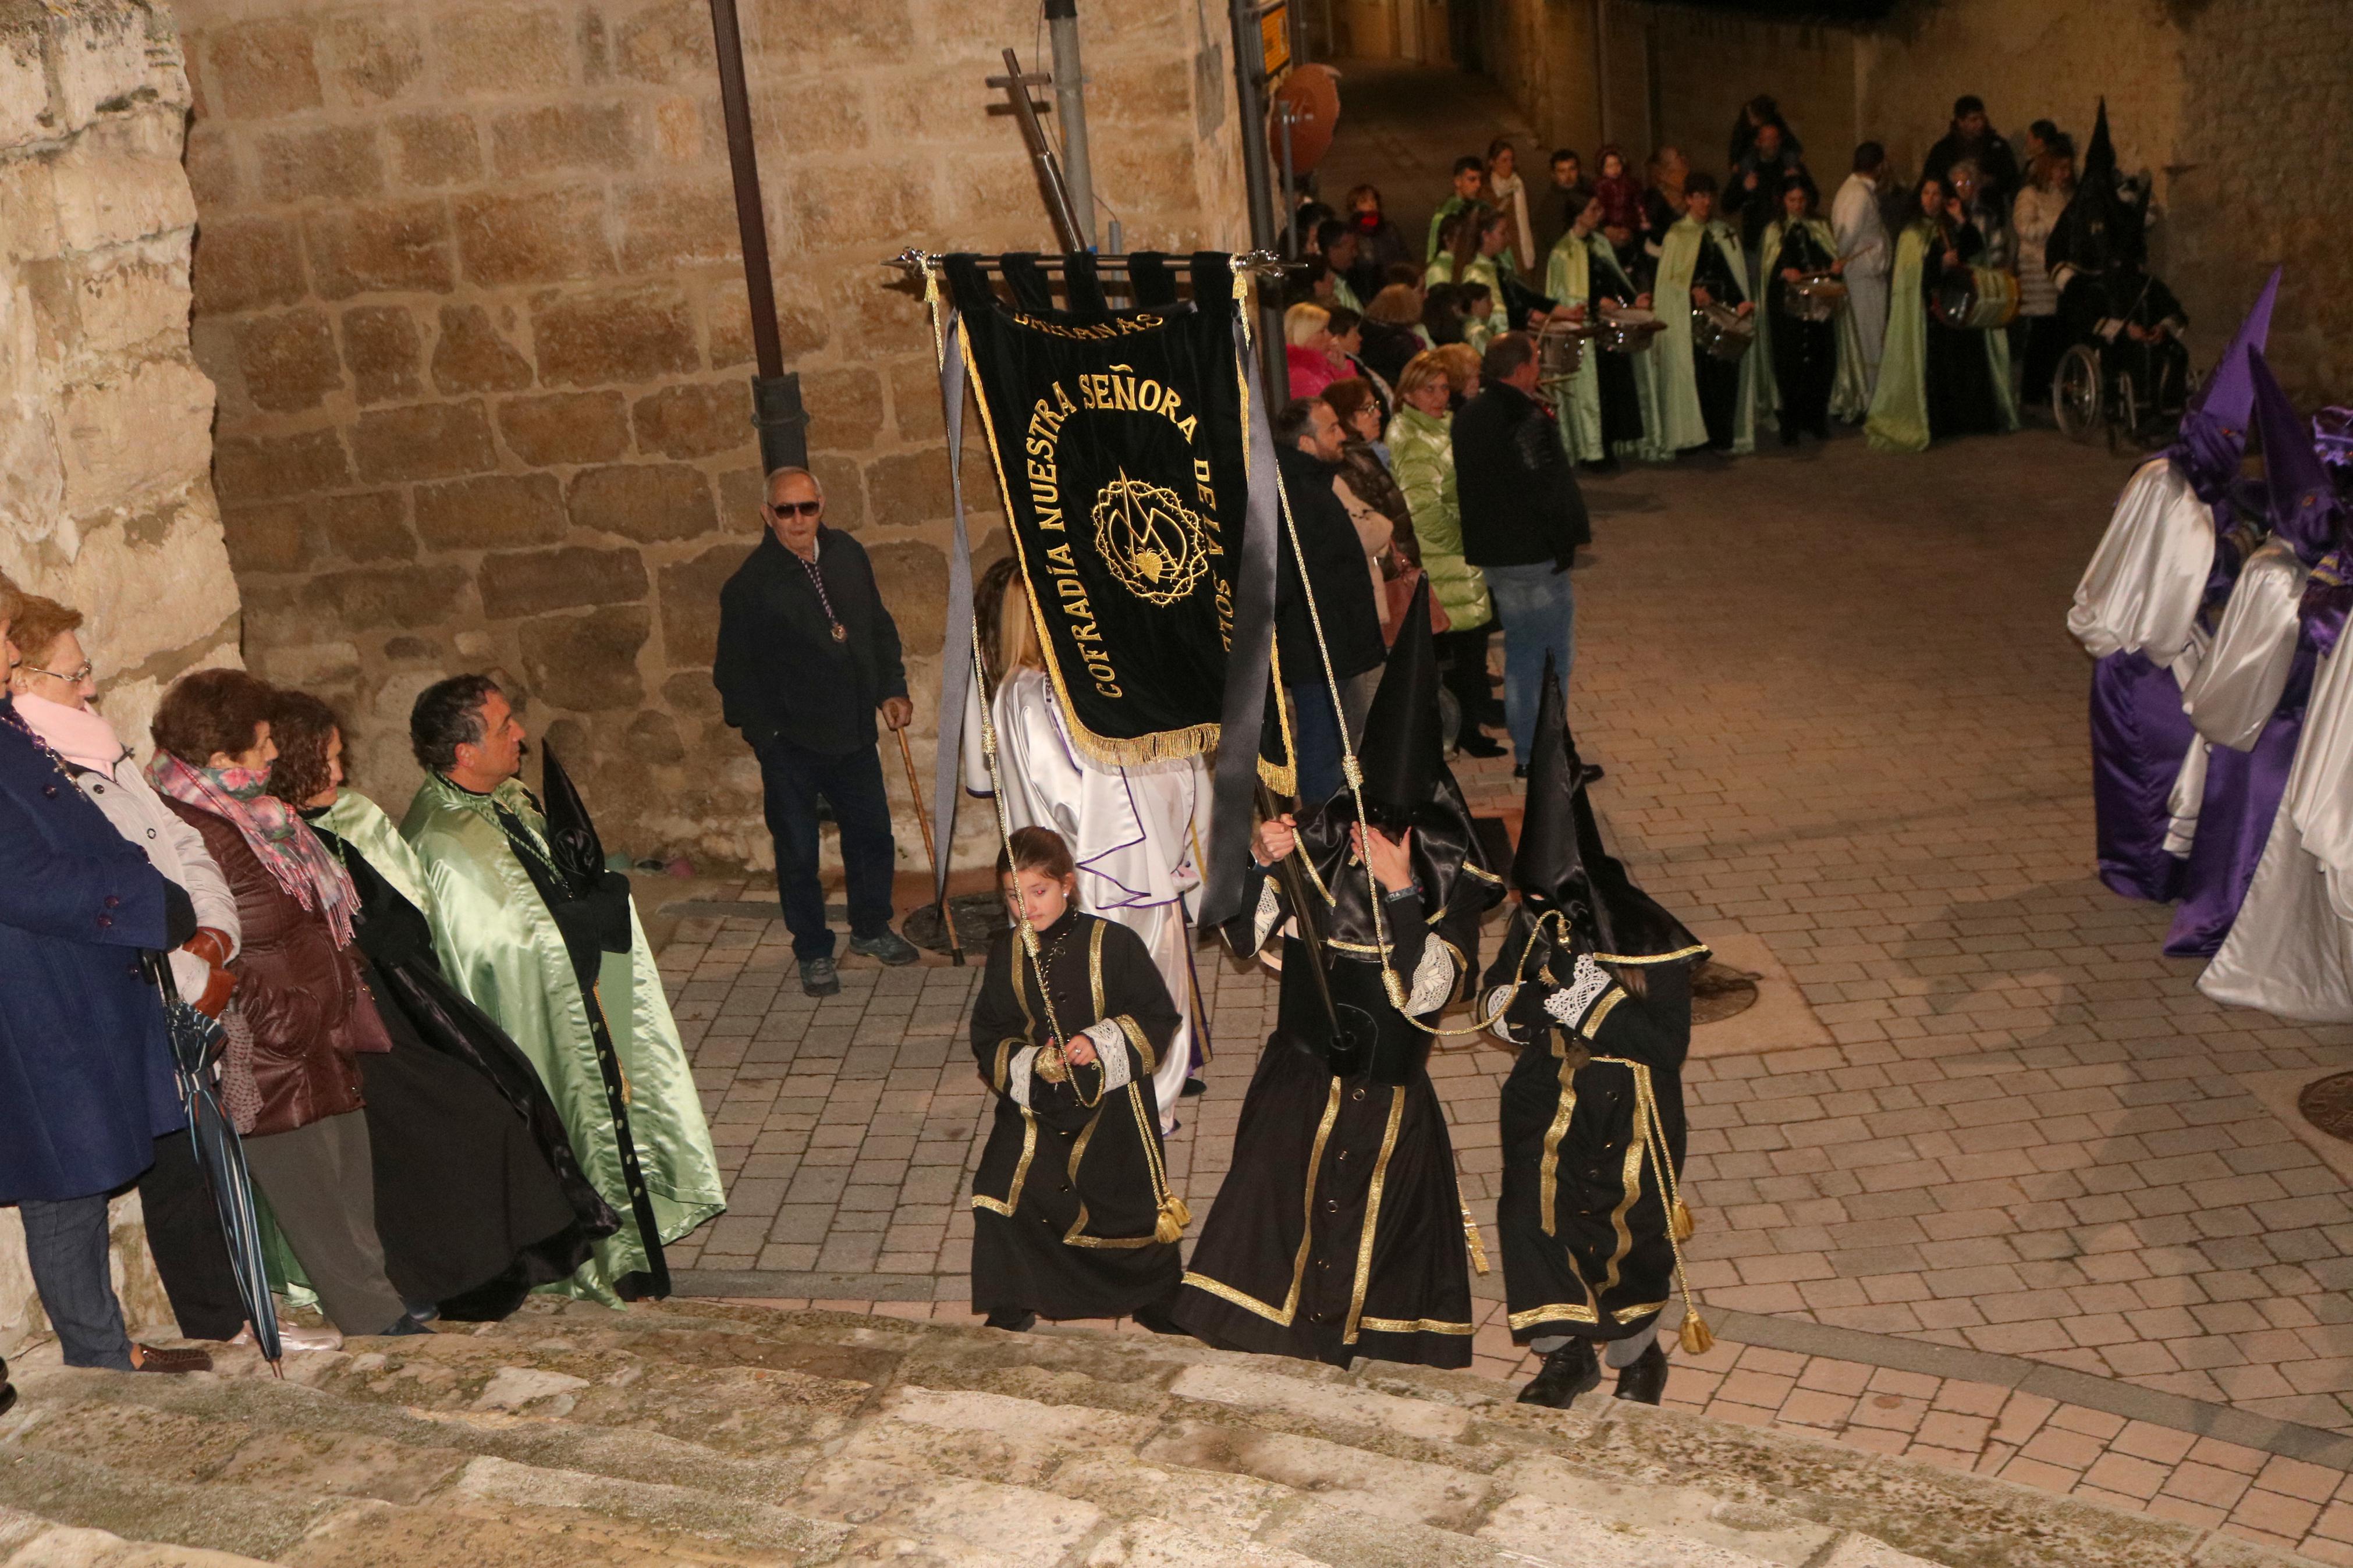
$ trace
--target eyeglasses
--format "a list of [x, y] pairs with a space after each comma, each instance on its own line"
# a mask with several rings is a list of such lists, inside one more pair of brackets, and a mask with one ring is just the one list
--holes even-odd
[[79, 685], [92, 679], [94, 672], [94, 664], [87, 661], [76, 670], [69, 672], [54, 671], [27, 664], [18, 664], [17, 668], [25, 674], [45, 676], [61, 680], [70, 685]]
[[816, 516], [822, 510], [822, 500], [810, 500], [802, 501], [767, 502], [767, 510], [773, 514], [780, 517], [793, 515]]

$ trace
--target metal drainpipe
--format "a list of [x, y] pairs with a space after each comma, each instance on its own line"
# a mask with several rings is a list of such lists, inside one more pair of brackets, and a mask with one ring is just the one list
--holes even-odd
[[[1251, 244], [1253, 248], [1271, 252], [1278, 249], [1277, 227], [1271, 190], [1271, 152], [1267, 132], [1267, 107], [1264, 96], [1264, 63], [1257, 0], [1229, 0], [1230, 25]], [[1279, 300], [1270, 299], [1261, 279], [1258, 346], [1270, 396], [1277, 408], [1289, 401], [1290, 394]]]
[[807, 465], [807, 422], [797, 375], [785, 371], [749, 109], [739, 23], [733, 0], [710, 0], [721, 92], [745, 272], [749, 312], [757, 369], [752, 379], [754, 421], [758, 433], [764, 471]]
[[1044, 0], [1044, 15], [1049, 26], [1051, 47], [1052, 72], [1062, 148], [1062, 165], [1084, 245], [1094, 249], [1097, 233], [1085, 113], [1084, 85], [1075, 0]]

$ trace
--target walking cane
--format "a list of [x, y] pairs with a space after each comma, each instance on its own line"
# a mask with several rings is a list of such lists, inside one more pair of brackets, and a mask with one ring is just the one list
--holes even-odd
[[[935, 888], [940, 886], [939, 859], [930, 822], [923, 802], [922, 787], [905, 727], [895, 728], [910, 784], [911, 798], [916, 811]], [[942, 896], [935, 904], [946, 936], [952, 963], [957, 966], [965, 966], [965, 958], [948, 901]]]

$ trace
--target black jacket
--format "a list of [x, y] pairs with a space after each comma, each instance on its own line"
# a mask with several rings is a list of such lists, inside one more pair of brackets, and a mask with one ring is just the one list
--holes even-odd
[[1949, 171], [1954, 163], [1965, 160], [1975, 160], [1982, 177], [1982, 196], [1997, 204], [2006, 215], [2020, 184], [2021, 173], [2014, 153], [2003, 136], [1989, 128], [1982, 139], [1973, 145], [1952, 129], [1932, 147], [1923, 165], [1923, 175], [1937, 177], [1950, 195]]
[[[898, 630], [878, 594], [869, 557], [854, 537], [820, 526], [815, 568], [823, 580], [824, 600], [806, 566], [769, 532], [723, 587], [713, 681], [722, 697], [723, 716], [755, 748], [778, 736], [819, 755], [842, 756], [877, 742], [876, 709], [884, 699], [907, 695]], [[832, 639], [825, 599], [846, 630], [845, 641]]]
[[1550, 562], [1562, 570], [1571, 565], [1577, 547], [1590, 542], [1590, 523], [1555, 419], [1536, 399], [1511, 385], [1488, 380], [1454, 416], [1452, 437], [1465, 559], [1475, 566], [1514, 566]]
[[[1277, 450], [1278, 464], [1335, 676], [1344, 679], [1378, 667], [1386, 660], [1378, 608], [1375, 605], [1365, 550], [1349, 516], [1332, 489], [1339, 468], [1293, 447]], [[1315, 635], [1288, 536], [1280, 542], [1276, 626], [1282, 678], [1288, 686], [1320, 683], [1323, 678]]]

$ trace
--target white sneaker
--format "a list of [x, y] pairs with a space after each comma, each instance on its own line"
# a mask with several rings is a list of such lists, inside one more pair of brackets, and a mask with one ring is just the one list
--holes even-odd
[[[332, 1326], [311, 1329], [280, 1321], [278, 1327], [282, 1349], [289, 1353], [299, 1352], [341, 1351], [343, 1347], [343, 1336]], [[249, 1323], [229, 1343], [250, 1347], [256, 1343]]]

